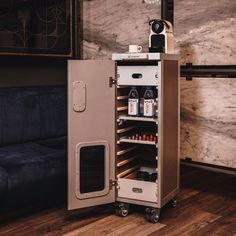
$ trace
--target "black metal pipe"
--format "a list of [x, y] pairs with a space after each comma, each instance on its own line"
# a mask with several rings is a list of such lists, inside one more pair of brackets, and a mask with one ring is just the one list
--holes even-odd
[[174, 0], [161, 0], [161, 19], [166, 20], [172, 23], [173, 26], [174, 24]]
[[182, 65], [181, 68], [181, 77], [186, 77], [186, 80], [192, 80], [193, 77], [219, 77], [232, 78], [236, 78], [236, 65], [192, 65], [192, 63], [187, 63], [186, 65]]

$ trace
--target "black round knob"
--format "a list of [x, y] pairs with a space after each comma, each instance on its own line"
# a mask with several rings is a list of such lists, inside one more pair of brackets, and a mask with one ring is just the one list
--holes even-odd
[[155, 20], [152, 24], [152, 31], [157, 34], [161, 33], [164, 29], [164, 25], [163, 21], [161, 21]]

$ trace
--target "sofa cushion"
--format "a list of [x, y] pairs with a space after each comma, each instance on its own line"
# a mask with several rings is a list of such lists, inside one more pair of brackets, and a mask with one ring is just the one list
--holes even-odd
[[67, 150], [67, 137], [65, 136], [63, 136], [61, 137], [48, 139], [42, 140], [35, 142], [46, 147], [58, 149], [62, 149]]
[[67, 134], [67, 103], [66, 86], [56, 86], [48, 87], [34, 87], [12, 88], [0, 88], [0, 146], [12, 144], [29, 142], [29, 141], [62, 136]]
[[67, 166], [67, 155], [65, 149], [47, 147], [38, 143], [30, 142], [28, 143], [5, 146], [0, 148], [0, 166], [7, 174], [7, 181], [8, 191], [6, 204], [13, 206], [28, 204], [32, 201], [39, 200], [45, 198], [50, 198], [50, 194], [55, 197], [56, 192], [62, 190], [66, 193], [66, 182], [67, 178], [66, 174]]

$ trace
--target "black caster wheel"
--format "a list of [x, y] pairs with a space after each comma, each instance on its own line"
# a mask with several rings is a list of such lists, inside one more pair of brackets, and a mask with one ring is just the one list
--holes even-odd
[[177, 200], [176, 199], [172, 199], [170, 202], [171, 205], [174, 209], [177, 205]]
[[129, 213], [127, 209], [121, 209], [123, 208], [119, 209], [116, 209], [116, 215], [122, 217], [126, 217], [128, 214]]
[[157, 223], [159, 220], [160, 213], [160, 209], [154, 208], [146, 208], [145, 210], [146, 214], [145, 219], [146, 217], [146, 220], [152, 223]]
[[124, 217], [126, 217], [129, 213], [129, 204], [123, 203], [117, 203], [116, 205], [116, 209], [115, 211], [117, 216]]
[[151, 215], [149, 219], [149, 222], [154, 223], [158, 223], [159, 219], [159, 215]]

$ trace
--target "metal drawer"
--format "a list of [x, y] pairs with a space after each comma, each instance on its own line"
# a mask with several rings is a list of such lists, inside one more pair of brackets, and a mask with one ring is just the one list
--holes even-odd
[[135, 180], [130, 179], [118, 178], [118, 197], [131, 199], [157, 203], [158, 202], [157, 191], [157, 184], [158, 183]]
[[143, 85], [148, 86], [157, 86], [158, 84], [158, 78], [160, 78], [160, 73], [161, 75], [159, 68], [160, 68], [160, 64], [159, 62], [158, 66], [118, 66], [117, 69], [117, 80], [118, 85], [134, 85], [139, 86]]

